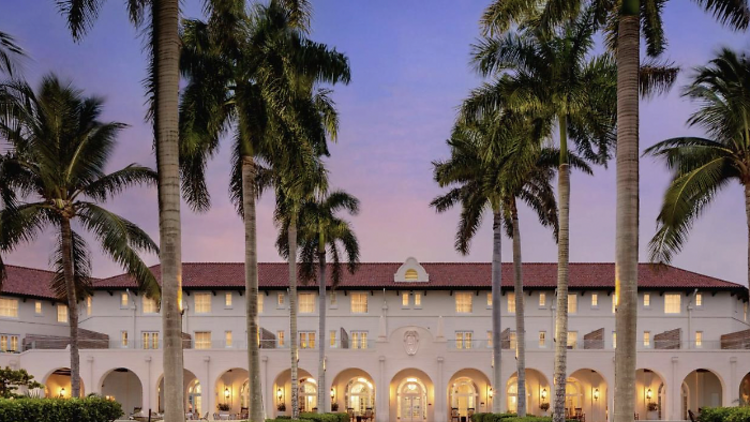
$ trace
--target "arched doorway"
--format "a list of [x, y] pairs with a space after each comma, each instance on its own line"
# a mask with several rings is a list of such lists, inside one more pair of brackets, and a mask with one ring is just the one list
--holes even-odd
[[652, 370], [648, 369], [640, 369], [636, 370], [635, 395], [636, 413], [641, 420], [663, 420], [663, 409], [665, 409], [666, 393], [666, 389], [664, 385], [664, 381], [661, 376]]
[[489, 403], [491, 399], [491, 385], [487, 376], [482, 372], [476, 369], [471, 368], [467, 368], [457, 371], [450, 379], [448, 385], [448, 409], [446, 409], [448, 415], [456, 415], [460, 417], [465, 417], [468, 421], [470, 416], [477, 412], [484, 412], [490, 408]]
[[300, 412], [317, 412], [317, 383], [315, 379], [311, 377], [307, 377], [305, 378], [301, 378], [299, 384], [299, 392]]
[[[292, 392], [291, 377], [291, 370], [287, 369], [278, 374], [275, 380], [273, 388], [275, 400], [276, 416], [284, 414], [291, 415]], [[299, 395], [299, 407], [301, 411], [306, 411], [307, 405], [303, 399], [302, 392], [302, 384], [306, 383], [314, 385], [317, 392], [317, 387], [315, 384], [315, 380], [309, 372], [301, 368], [298, 368], [298, 377], [297, 384], [294, 388]], [[317, 397], [315, 397], [315, 404], [317, 403]], [[310, 387], [306, 386], [303, 388], [307, 389]], [[269, 414], [273, 413], [268, 411]], [[282, 407], [284, 410], [280, 410]]]
[[426, 420], [433, 420], [434, 416], [431, 404], [434, 399], [434, 394], [432, 381], [423, 371], [415, 369], [406, 369], [397, 373], [391, 381], [390, 414], [390, 420], [405, 422], [422, 422]]
[[716, 374], [709, 370], [701, 368], [691, 372], [684, 379], [682, 385], [683, 419], [688, 419], [688, 409], [697, 415], [702, 407], [716, 407], [721, 406], [723, 390], [721, 379]]
[[590, 369], [580, 369], [570, 374], [566, 384], [566, 413], [567, 417], [573, 417], [578, 414], [582, 414], [587, 422], [604, 422], [607, 418], [607, 395], [608, 391], [607, 384], [603, 377], [597, 371]]
[[[191, 371], [184, 369], [183, 372], [183, 392], [185, 400], [185, 411], [190, 412], [192, 411], [194, 415], [198, 415], [200, 413], [203, 417], [210, 409], [204, 409], [205, 405], [202, 396], [202, 388], [198, 379]], [[162, 374], [157, 384], [157, 406], [159, 413], [164, 413], [164, 377]]]
[[750, 373], [745, 375], [740, 383], [739, 390], [739, 404], [742, 406], [746, 406], [750, 405]]
[[217, 405], [222, 404], [229, 405], [229, 414], [244, 416], [249, 402], [249, 382], [248, 384], [249, 375], [247, 370], [240, 368], [232, 368], [222, 373], [217, 379], [215, 387], [217, 394]]
[[[526, 409], [528, 414], [533, 414], [546, 415], [549, 413], [551, 388], [547, 378], [538, 370], [527, 368], [525, 372], [526, 400]], [[507, 383], [507, 406], [508, 412], [517, 412], [518, 400], [518, 384], [517, 373], [513, 373]]]
[[376, 392], [374, 383], [371, 376], [366, 372], [360, 369], [355, 368], [351, 368], [339, 372], [333, 380], [331, 394], [331, 401], [332, 405], [336, 404], [341, 412], [347, 411], [352, 413], [356, 416], [364, 415], [367, 410], [374, 411], [375, 407], [375, 396]]
[[130, 416], [142, 410], [142, 406], [143, 390], [141, 381], [135, 373], [126, 368], [116, 368], [105, 375], [100, 383], [101, 389], [101, 393], [105, 398], [116, 401], [121, 404], [125, 417]]
[[[52, 398], [71, 398], [71, 373], [70, 368], [59, 368], [50, 373], [44, 381], [45, 389], [45, 397]], [[80, 380], [80, 397], [85, 397], [85, 389], [83, 380]]]

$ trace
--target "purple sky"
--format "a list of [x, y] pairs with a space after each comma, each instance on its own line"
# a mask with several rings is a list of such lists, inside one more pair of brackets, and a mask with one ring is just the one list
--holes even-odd
[[[333, 186], [349, 191], [362, 200], [362, 213], [352, 220], [360, 240], [363, 261], [402, 261], [410, 255], [422, 261], [488, 261], [491, 256], [491, 226], [484, 224], [472, 246], [472, 254], [463, 258], [452, 249], [458, 212], [437, 215], [427, 204], [441, 191], [432, 180], [431, 161], [447, 157], [445, 141], [455, 117], [455, 108], [479, 79], [468, 66], [469, 46], [478, 33], [478, 19], [488, 0], [370, 1], [345, 1], [315, 0], [313, 39], [333, 45], [350, 57], [353, 77], [350, 86], [336, 88], [335, 96], [341, 117], [340, 137], [329, 161]], [[105, 118], [131, 124], [122, 135], [111, 169], [133, 162], [155, 166], [151, 150], [151, 132], [144, 120], [143, 80], [146, 65], [137, 31], [128, 23], [122, 1], [108, 0], [95, 27], [80, 44], [74, 44], [52, 1], [5, 0], [0, 18], [0, 29], [13, 34], [31, 57], [25, 64], [27, 78], [35, 83], [42, 74], [52, 71], [71, 79], [88, 93], [107, 96]], [[687, 247], [674, 261], [680, 267], [746, 284], [747, 233], [741, 188], [733, 185], [722, 193], [693, 230]], [[199, 216], [183, 208], [183, 261], [240, 261], [244, 258], [242, 225], [227, 196], [229, 148], [225, 147], [208, 169], [214, 208]], [[571, 261], [614, 261], [615, 184], [613, 162], [609, 169], [596, 169], [595, 176], [572, 176], [571, 227]], [[746, 34], [736, 34], [719, 26], [692, 2], [671, 1], [665, 9], [665, 27], [669, 42], [667, 56], [685, 69], [677, 85], [683, 86], [692, 67], [706, 62], [721, 45], [747, 50], [750, 46]], [[641, 145], [645, 148], [664, 138], [701, 133], [687, 128], [684, 123], [694, 106], [679, 97], [679, 87], [669, 95], [644, 103], [641, 109]], [[668, 176], [662, 165], [648, 158], [641, 162], [641, 261], [647, 259], [646, 246], [655, 229], [655, 220]], [[132, 189], [108, 205], [111, 209], [132, 220], [158, 239], [156, 189]], [[541, 228], [526, 209], [521, 216], [524, 258], [528, 261], [557, 261], [556, 247], [550, 232]], [[258, 244], [260, 261], [280, 261], [273, 245], [275, 230], [271, 220], [274, 200], [268, 194], [258, 206]], [[53, 233], [44, 233], [35, 243], [18, 248], [5, 262], [36, 267], [47, 267]], [[118, 267], [100, 254], [92, 241], [95, 275], [102, 277], [120, 272]], [[186, 16], [200, 16], [199, 1], [184, 0]], [[510, 242], [504, 242], [503, 258], [510, 260]], [[144, 257], [149, 264], [158, 262], [156, 256]]]

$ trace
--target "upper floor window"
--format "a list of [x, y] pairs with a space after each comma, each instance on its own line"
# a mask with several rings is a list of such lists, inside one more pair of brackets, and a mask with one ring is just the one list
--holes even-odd
[[351, 331], [351, 348], [356, 349], [368, 349], [367, 333], [366, 331]]
[[402, 307], [408, 307], [409, 305], [410, 300], [409, 299], [410, 294], [407, 292], [406, 292], [402, 294]]
[[702, 347], [702, 338], [703, 332], [701, 331], [696, 331], [695, 336], [695, 346], [699, 348]]
[[124, 293], [121, 293], [120, 302], [120, 306], [123, 310], [124, 309], [128, 308], [129, 304], [129, 295], [127, 292], [122, 292]]
[[598, 308], [598, 294], [594, 293], [591, 296], [591, 307], [594, 308]]
[[336, 348], [337, 346], [336, 336], [337, 332], [336, 330], [330, 330], [329, 333], [329, 339], [330, 337], [329, 343], [331, 348]]
[[570, 349], [576, 349], [577, 347], [577, 335], [578, 335], [577, 331], [570, 331], [568, 332], [567, 341], [567, 348]]
[[298, 295], [299, 304], [298, 305], [299, 309], [299, 313], [313, 313], [315, 308], [315, 297], [313, 293], [305, 292]]
[[568, 313], [577, 313], [577, 295], [575, 294], [569, 294], [568, 297]]
[[645, 293], [643, 296], [643, 304], [644, 308], [650, 308], [650, 295], [649, 293]]
[[643, 346], [647, 348], [649, 348], [651, 343], [651, 335], [650, 331], [644, 331], [643, 336]]
[[615, 349], [617, 345], [617, 336], [615, 331], [612, 332], [613, 344], [613, 349]]
[[144, 314], [148, 314], [157, 313], [157, 304], [155, 299], [146, 297], [147, 296], [143, 296], [142, 301], [142, 309]]
[[414, 293], [414, 306], [418, 308], [422, 307], [421, 306], [421, 298], [422, 294], [420, 293]]
[[508, 293], [507, 296], [507, 304], [508, 312], [511, 313], [515, 313], [516, 311], [515, 297], [515, 293]]
[[460, 292], [455, 294], [456, 310], [457, 313], [472, 313], [472, 297], [471, 293]]
[[63, 304], [58, 304], [57, 307], [57, 321], [61, 323], [67, 323], [68, 321], [68, 309], [67, 305]]
[[264, 295], [260, 293], [259, 292], [257, 299], [257, 312], [259, 313], [263, 313], [264, 307]]
[[492, 348], [493, 346], [493, 341], [492, 336], [493, 338], [493, 332], [491, 331], [487, 331], [487, 346], [488, 348]]
[[225, 295], [225, 308], [232, 308], [233, 306], [233, 293], [231, 292], [226, 292]]
[[486, 305], [488, 309], [492, 308], [492, 292], [488, 292], [487, 295], [487, 303]]
[[302, 349], [315, 349], [315, 341], [316, 333], [313, 331], [300, 331], [299, 334], [300, 338], [299, 347]]
[[195, 349], [211, 349], [211, 331], [204, 331], [202, 332], [195, 332]]
[[538, 343], [540, 348], [546, 347], [546, 331], [540, 331], [539, 334], [539, 339]]
[[517, 349], [517, 336], [516, 331], [511, 331], [509, 334], [509, 347], [512, 351]]
[[[42, 315], [43, 313], [42, 302], [40, 301], [36, 301], [35, 304], [35, 314], [38, 315]], [[88, 309], [90, 309], [90, 306], [87, 306]], [[90, 311], [89, 314], [90, 316]]]
[[540, 292], [539, 297], [539, 307], [544, 308], [542, 307], [546, 307], [546, 293], [544, 292]]
[[211, 313], [211, 293], [195, 293], [194, 296], [195, 309], [195, 313]]
[[418, 272], [414, 269], [408, 269], [405, 273], [404, 277], [405, 281], [418, 281], [419, 275], [418, 277]]
[[703, 306], [702, 293], [696, 293], [695, 298], [695, 305], [697, 308], [701, 308]]
[[159, 332], [142, 332], [142, 349], [159, 349]]
[[18, 318], [18, 300], [9, 298], [0, 298], [0, 316]]
[[283, 330], [279, 330], [278, 332], [277, 330], [277, 341], [278, 347], [284, 347], [285, 343], [285, 333]]
[[0, 334], [0, 352], [18, 352], [19, 337], [18, 335], [10, 334]]
[[126, 348], [128, 347], [128, 332], [126, 331], [121, 331], [121, 347]]
[[[86, 299], [86, 310], [87, 316], [90, 316], [92, 313], [92, 296], [87, 296]], [[40, 313], [42, 312], [37, 312]]]
[[283, 292], [278, 292], [277, 295], [277, 308], [283, 309], [285, 305], [285, 296]]
[[226, 331], [225, 332], [225, 347], [227, 348], [231, 348], [233, 344], [233, 338], [232, 331], [230, 330]]
[[664, 301], [665, 305], [664, 310], [665, 314], [677, 314], [681, 313], [681, 294], [664, 294]]
[[351, 313], [368, 313], [368, 300], [367, 293], [351, 293]]
[[472, 349], [472, 337], [473, 333], [470, 331], [456, 331], [456, 349]]
[[330, 306], [333, 308], [337, 307], [337, 292], [334, 290], [333, 289], [330, 293], [329, 298], [330, 296]]
[[616, 313], [616, 309], [618, 305], [618, 296], [615, 294], [612, 298], [612, 312], [613, 314]]

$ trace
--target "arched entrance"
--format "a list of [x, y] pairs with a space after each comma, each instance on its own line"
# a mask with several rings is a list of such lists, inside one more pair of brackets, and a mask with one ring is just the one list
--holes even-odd
[[363, 415], [369, 410], [374, 413], [375, 403], [375, 386], [371, 376], [366, 372], [362, 370], [354, 368], [350, 368], [340, 372], [334, 379], [332, 384], [331, 399], [332, 407], [335, 402], [341, 412], [345, 411], [353, 413], [356, 416]]
[[240, 416], [245, 416], [249, 400], [249, 392], [248, 371], [241, 368], [234, 368], [226, 371], [219, 376], [216, 382], [215, 389], [217, 393], [217, 404], [224, 404], [229, 406], [229, 414]]
[[[44, 381], [45, 389], [45, 397], [52, 398], [71, 398], [71, 373], [70, 368], [65, 368], [59, 368], [50, 373]], [[80, 382], [80, 397], [85, 397], [85, 389], [83, 379]]]
[[317, 412], [317, 382], [313, 377], [300, 378], [299, 391], [300, 412]]
[[[525, 384], [526, 388], [526, 409], [528, 414], [545, 415], [549, 414], [551, 388], [547, 379], [540, 371], [526, 367], [525, 376], [526, 380]], [[507, 383], [507, 405], [508, 412], [517, 412], [518, 400], [518, 384], [517, 373], [513, 373]]]
[[434, 399], [433, 385], [431, 379], [422, 371], [415, 369], [405, 369], [396, 374], [391, 382], [391, 391], [392, 393], [390, 398], [391, 420], [397, 420], [401, 422], [422, 422], [426, 420], [432, 420], [434, 416], [431, 404]]
[[666, 409], [666, 389], [662, 377], [651, 369], [638, 369], [636, 372], [635, 395], [636, 413], [641, 420], [662, 420], [664, 416], [663, 409]]
[[[202, 396], [202, 387], [197, 377], [190, 371], [184, 368], [183, 373], [183, 391], [185, 399], [185, 412], [191, 412], [195, 415], [199, 415], [204, 416], [210, 409], [205, 409], [204, 400]], [[157, 406], [159, 414], [164, 412], [164, 377], [162, 374], [157, 384]]]
[[740, 383], [739, 390], [739, 404], [742, 406], [746, 406], [750, 405], [750, 373], [745, 375]]
[[470, 368], [459, 370], [449, 379], [447, 395], [448, 395], [448, 408], [446, 411], [448, 415], [456, 415], [460, 418], [465, 416], [468, 421], [470, 416], [477, 412], [484, 412], [490, 408], [489, 403], [491, 399], [491, 385], [487, 376], [482, 372], [476, 369]]
[[702, 407], [716, 407], [721, 406], [723, 390], [721, 379], [714, 373], [707, 369], [698, 369], [688, 374], [683, 381], [682, 385], [683, 419], [688, 420], [688, 409], [697, 415]]
[[[292, 392], [291, 377], [291, 370], [288, 369], [281, 372], [275, 379], [273, 388], [275, 400], [276, 415], [284, 414], [291, 415]], [[317, 386], [315, 380], [309, 372], [301, 368], [298, 368], [298, 378], [297, 385], [294, 387], [298, 394], [300, 411], [311, 411], [317, 404]], [[310, 396], [306, 396], [308, 390], [313, 390], [316, 392]], [[279, 410], [283, 403], [284, 411]], [[310, 404], [306, 401], [310, 398]], [[268, 411], [269, 414], [273, 413]]]
[[143, 389], [141, 381], [135, 373], [126, 368], [116, 368], [105, 375], [102, 379], [101, 384], [101, 393], [105, 398], [116, 401], [121, 404], [124, 413], [126, 417], [130, 416], [142, 410]]
[[566, 416], [571, 418], [582, 414], [587, 422], [604, 422], [607, 417], [607, 384], [603, 377], [597, 371], [590, 369], [580, 369], [570, 374], [566, 384]]

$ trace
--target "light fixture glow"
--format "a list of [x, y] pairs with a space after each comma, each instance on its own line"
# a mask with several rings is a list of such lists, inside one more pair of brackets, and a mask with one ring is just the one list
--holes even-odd
[[229, 398], [231, 394], [229, 389], [225, 387], [224, 394], [225, 398]]
[[492, 398], [494, 394], [493, 388], [491, 386], [488, 391], [489, 393], [489, 397]]
[[59, 397], [61, 398], [65, 396], [65, 391], [66, 391], [64, 387], [62, 387], [61, 389], [60, 387], [59, 393]]
[[649, 400], [651, 400], [653, 396], [653, 393], [651, 389], [648, 389], [646, 392], [646, 398]]
[[545, 400], [547, 396], [547, 392], [546, 388], [541, 390], [540, 396], [542, 400]]
[[330, 392], [331, 398], [334, 398], [335, 396], [335, 389], [333, 388], [332, 387]]
[[599, 390], [597, 387], [593, 392], [593, 396], [594, 400], [598, 400], [600, 395]]

